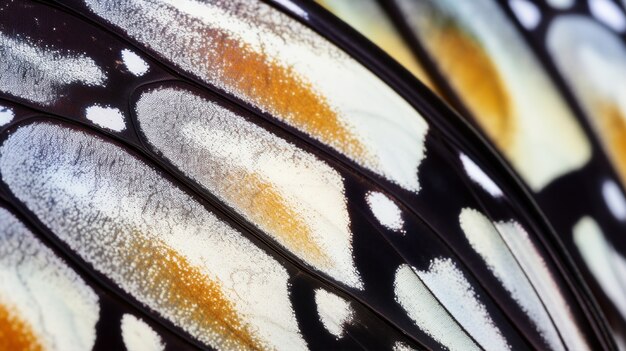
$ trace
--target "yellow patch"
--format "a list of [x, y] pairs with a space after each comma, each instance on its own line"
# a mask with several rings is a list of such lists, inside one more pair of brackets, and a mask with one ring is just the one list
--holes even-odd
[[474, 116], [479, 124], [498, 147], [505, 150], [510, 147], [515, 131], [515, 123], [510, 101], [506, 88], [494, 64], [481, 46], [467, 34], [455, 25], [447, 24], [441, 28], [436, 40], [433, 40], [434, 56], [439, 66], [466, 106]]
[[622, 181], [626, 186], [626, 117], [616, 104], [608, 101], [607, 103], [599, 104], [598, 109], [600, 118], [598, 122], [599, 127], [602, 138], [610, 158], [614, 164], [618, 173]]
[[316, 266], [328, 268], [332, 264], [331, 260], [319, 245], [315, 242], [311, 228], [307, 225], [298, 212], [290, 207], [288, 200], [270, 183], [263, 180], [257, 175], [253, 173], [245, 176], [236, 182], [236, 187], [229, 190], [229, 197], [236, 203], [237, 207], [247, 213], [253, 223], [259, 223], [260, 227], [276, 235], [286, 247], [309, 262], [314, 262]]
[[315, 91], [312, 85], [290, 67], [286, 67], [271, 59], [262, 52], [258, 52], [249, 46], [217, 30], [207, 30], [206, 35], [210, 37], [213, 44], [207, 52], [209, 63], [205, 70], [212, 71], [220, 69], [221, 79], [226, 85], [238, 91], [262, 109], [268, 110], [295, 127], [302, 130], [328, 144], [338, 148], [347, 155], [363, 160], [368, 156], [364, 147], [343, 122], [339, 118], [324, 96]]
[[148, 239], [136, 231], [125, 244], [129, 246], [118, 251], [123, 255], [122, 259], [131, 269], [123, 269], [119, 270], [125, 275], [125, 280], [135, 282], [142, 295], [150, 296], [162, 306], [166, 306], [171, 310], [177, 311], [182, 319], [190, 322], [202, 331], [209, 331], [217, 335], [212, 345], [220, 349], [264, 349], [263, 344], [246, 325], [238, 314], [234, 305], [224, 293], [219, 283], [211, 279], [198, 268], [190, 264], [186, 258], [164, 244], [153, 238]]

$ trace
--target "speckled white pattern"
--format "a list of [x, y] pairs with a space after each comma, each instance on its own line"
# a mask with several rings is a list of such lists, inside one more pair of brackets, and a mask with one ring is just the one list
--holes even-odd
[[27, 228], [5, 209], [0, 208], [0, 304], [15, 309], [13, 312], [30, 326], [38, 342], [44, 349], [55, 350], [91, 350], [96, 340], [96, 325], [98, 321], [100, 308], [97, 295], [85, 282], [52, 251], [36, 238]]
[[90, 86], [103, 85], [106, 80], [106, 74], [92, 59], [81, 53], [55, 49], [34, 42], [28, 39], [19, 37], [12, 37], [0, 32], [0, 90], [5, 93], [43, 105], [50, 105], [63, 95], [64, 88], [72, 84], [78, 83]]
[[315, 289], [315, 301], [317, 306], [317, 310], [320, 320], [328, 331], [337, 338], [341, 338], [344, 334], [346, 325], [351, 323], [353, 320], [355, 312], [349, 302], [342, 298], [334, 294], [322, 289]]
[[121, 322], [121, 332], [125, 347], [126, 347], [127, 351], [160, 351], [164, 350], [165, 346], [161, 338], [150, 326], [140, 319], [130, 314], [123, 314]]
[[572, 316], [569, 305], [562, 294], [561, 289], [546, 264], [541, 254], [536, 247], [523, 227], [518, 223], [514, 221], [496, 223], [496, 228], [508, 246], [537, 292], [541, 297], [548, 312], [561, 335], [566, 347], [573, 350], [589, 350], [590, 348], [581, 331]]
[[468, 335], [447, 310], [437, 299], [426, 285], [420, 279], [416, 274], [414, 269], [410, 266], [405, 264], [401, 266], [397, 269], [394, 281], [394, 290], [396, 301], [400, 304], [417, 326], [445, 348], [452, 350], [480, 350], [480, 348]]
[[123, 130], [126, 128], [126, 124], [124, 115], [119, 109], [111, 107], [97, 105], [93, 105], [86, 108], [85, 113], [87, 119], [91, 121], [98, 126], [118, 132]]
[[134, 52], [128, 49], [123, 49], [121, 53], [122, 59], [128, 71], [137, 76], [141, 76], [147, 73], [149, 69], [149, 65], [138, 55]]
[[535, 290], [506, 244], [490, 220], [481, 213], [472, 209], [466, 208], [461, 211], [459, 218], [461, 227], [472, 247], [485, 261], [490, 270], [534, 324], [536, 329], [552, 350], [566, 350], [554, 325]]
[[440, 302], [469, 334], [484, 348], [490, 350], [510, 350], [509, 344], [491, 318], [486, 308], [478, 298], [472, 286], [467, 280], [463, 273], [450, 258], [434, 258], [431, 262], [428, 270], [416, 270], [417, 274]]
[[[352, 255], [352, 235], [344, 190], [343, 179], [340, 174], [319, 158], [276, 136], [227, 109], [184, 90], [171, 88], [163, 88], [144, 93], [140, 97], [135, 108], [140, 127], [149, 142], [173, 164], [275, 239], [284, 247], [313, 267], [352, 287], [362, 289], [363, 285]], [[277, 202], [285, 207], [283, 216], [277, 218]], [[268, 210], [261, 217], [260, 210]]]
[[[122, 29], [132, 38], [157, 51], [187, 72], [254, 105], [330, 146], [362, 166], [413, 192], [419, 191], [418, 167], [425, 155], [424, 140], [428, 127], [425, 121], [408, 103], [370, 72], [336, 47], [309, 29], [280, 12], [261, 2], [240, 0], [208, 3], [191, 0], [165, 1], [159, 2], [147, 0], [85, 0], [86, 4], [94, 13]], [[264, 82], [280, 80], [277, 71], [287, 72], [299, 82], [299, 86], [313, 92], [318, 102], [323, 101], [337, 117], [337, 122], [364, 148], [359, 153], [352, 145], [347, 145], [331, 133], [317, 133], [314, 127], [293, 122], [303, 116], [286, 115], [265, 99], [258, 98], [254, 90], [265, 89], [265, 85], [243, 88], [236, 84], [247, 77], [231, 80], [226, 73], [240, 58], [225, 63], [221, 56], [212, 60], [206, 53], [216, 48], [227, 49], [235, 45], [264, 57], [253, 63], [274, 67], [258, 74], [267, 75]], [[234, 41], [238, 44], [217, 43], [215, 38]], [[285, 98], [289, 95], [277, 90], [279, 98]]]
[[[190, 287], [170, 292], [167, 287], [180, 287], [188, 276], [167, 276], [168, 272], [159, 273], [164, 266], [179, 269], [183, 263], [184, 272], [197, 272], [191, 285], [207, 284], [224, 296], [222, 315], [235, 315], [224, 321], [227, 327], [234, 325], [236, 319], [258, 343], [258, 347], [290, 350], [307, 348], [295, 320], [288, 293], [288, 274], [284, 267], [258, 247], [145, 164], [116, 145], [80, 131], [47, 123], [37, 123], [21, 127], [6, 139], [0, 149], [0, 169], [2, 179], [16, 196], [63, 241], [87, 262], [141, 302], [203, 342], [216, 347], [241, 347], [221, 337], [218, 331], [208, 327], [206, 318], [197, 318], [197, 308], [190, 304], [176, 305], [180, 298], [171, 299], [169, 295], [189, 291]], [[149, 264], [150, 269], [135, 271], [134, 267], [143, 262], [141, 257], [150, 257], [155, 251], [165, 256], [160, 264]], [[148, 281], [144, 279], [164, 276], [170, 280]]]

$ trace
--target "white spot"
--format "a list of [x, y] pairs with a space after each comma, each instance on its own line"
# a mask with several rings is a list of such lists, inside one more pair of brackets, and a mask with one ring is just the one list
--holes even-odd
[[601, 287], [604, 292], [614, 304], [623, 317], [626, 318], [626, 275], [626, 260], [614, 248], [606, 239], [601, 229], [598, 225], [591, 217], [585, 216], [578, 221], [573, 228], [574, 238], [574, 242], [580, 253], [586, 265], [593, 275]]
[[14, 117], [14, 110], [8, 107], [0, 106], [0, 126], [4, 126], [12, 121]]
[[404, 223], [401, 210], [396, 203], [384, 194], [379, 192], [368, 192], [366, 199], [369, 206], [376, 219], [385, 227], [394, 231], [405, 233], [403, 229]]
[[121, 53], [123, 61], [125, 65], [129, 72], [130, 72], [136, 76], [141, 76], [148, 72], [150, 66], [141, 57], [134, 52], [128, 49], [124, 49]]
[[104, 84], [106, 76], [100, 67], [90, 58], [80, 53], [68, 53], [64, 51], [51, 49], [46, 46], [40, 46], [28, 40], [20, 38], [12, 38], [0, 33], [0, 90], [10, 95], [44, 105], [49, 105], [55, 102], [61, 95], [66, 87], [72, 84], [81, 83], [88, 86], [99, 86]]
[[476, 210], [464, 208], [459, 217], [461, 227], [472, 247], [485, 261], [490, 270], [533, 323], [536, 329], [552, 350], [565, 350], [564, 346], [556, 329], [542, 302], [519, 264], [501, 236], [489, 219]]
[[103, 107], [98, 105], [94, 105], [86, 108], [86, 118], [88, 119], [97, 125], [104, 128], [119, 132], [124, 130], [126, 128], [125, 119], [124, 115], [119, 109], [110, 107]]
[[147, 324], [145, 322], [130, 314], [124, 314], [121, 321], [121, 331], [123, 340], [127, 351], [160, 351], [164, 350], [165, 346], [160, 336]]
[[355, 313], [349, 302], [342, 298], [334, 294], [328, 292], [322, 289], [317, 289], [315, 292], [315, 300], [317, 307], [317, 311], [321, 321], [326, 329], [337, 338], [341, 338], [345, 331], [345, 326], [352, 322]]
[[419, 328], [436, 341], [446, 348], [452, 350], [481, 350], [429, 290], [427, 286], [419, 279], [412, 268], [408, 265], [402, 265], [396, 271], [394, 283], [394, 291], [396, 300], [403, 308]]
[[[0, 148], [0, 169], [2, 179], [16, 197], [65, 244], [97, 271], [105, 275], [141, 303], [204, 343], [220, 349], [224, 340], [220, 331], [206, 324], [206, 320], [198, 317], [198, 307], [180, 308], [172, 302], [167, 282], [145, 279], [154, 275], [136, 267], [136, 262], [153, 258], [153, 247], [177, 254], [164, 257], [175, 259], [181, 258], [200, 275], [217, 286], [242, 323], [259, 342], [262, 348], [284, 350], [298, 350], [307, 348], [300, 332], [289, 296], [289, 273], [281, 264], [241, 233], [230, 226], [152, 168], [120, 147], [84, 131], [49, 123], [34, 123], [19, 128], [6, 139]], [[151, 273], [162, 271], [162, 265], [152, 264]], [[184, 280], [185, 276], [173, 276], [171, 281]], [[194, 296], [179, 296], [183, 299], [194, 299]]]
[[[134, 1], [114, 2], [87, 0], [87, 6], [97, 15], [124, 30], [127, 35], [159, 53], [183, 70], [251, 104], [333, 148], [358, 164], [413, 192], [419, 192], [418, 168], [425, 155], [425, 141], [428, 125], [424, 119], [411, 105], [371, 72], [320, 35], [269, 5], [259, 1], [237, 0], [211, 3], [186, 0], [170, 0], [159, 3]], [[332, 132], [321, 131], [305, 123], [301, 123], [263, 98], [258, 98], [252, 90], [242, 89], [235, 81], [224, 76], [226, 62], [221, 58], [215, 60], [205, 53], [216, 48], [215, 39], [206, 33], [217, 30], [278, 65], [288, 68], [309, 89], [325, 100], [337, 116], [337, 120], [361, 147], [356, 147], [334, 136]], [[267, 79], [281, 79], [268, 73]]]
[[392, 351], [417, 351], [417, 350], [402, 342], [395, 342], [393, 346]]
[[467, 156], [461, 152], [460, 156], [464, 169], [468, 176], [476, 183], [486, 191], [493, 197], [501, 197], [503, 194], [501, 190], [495, 182], [471, 159]]
[[554, 8], [564, 10], [562, 9], [566, 9], [570, 7], [574, 4], [576, 0], [546, 0], [547, 3]]
[[592, 15], [599, 21], [606, 25], [610, 28], [618, 32], [623, 32], [626, 28], [626, 18], [623, 12], [617, 4], [609, 0], [589, 0], [589, 8]]
[[605, 180], [602, 185], [602, 194], [607, 206], [615, 218], [621, 221], [626, 221], [626, 199], [619, 185], [618, 185], [612, 180]]
[[32, 329], [38, 342], [47, 350], [89, 350], [93, 348], [96, 338], [96, 323], [98, 322], [100, 309], [97, 295], [66, 263], [40, 241], [27, 228], [5, 209], [0, 208], [0, 304], [21, 320], [25, 321]]
[[[137, 102], [136, 109], [138, 122], [149, 143], [184, 173], [236, 210], [287, 249], [311, 266], [352, 287], [363, 289], [363, 284], [354, 262], [352, 246], [352, 235], [342, 176], [324, 161], [213, 102], [181, 89], [162, 88], [143, 93]], [[280, 196], [282, 204], [295, 215], [290, 218], [277, 218], [248, 204], [255, 203], [255, 194], [270, 189]], [[296, 227], [308, 233], [297, 233], [305, 237], [301, 240], [291, 240], [294, 233], [285, 233], [283, 229], [276, 226], [289, 221], [300, 221], [306, 228]], [[267, 187], [250, 184], [250, 177], [262, 180]], [[250, 190], [242, 191], [242, 180], [250, 186]], [[315, 245], [320, 250], [310, 250], [310, 245], [298, 245], [303, 243]]]
[[527, 29], [531, 30], [537, 27], [541, 19], [541, 13], [537, 6], [528, 0], [509, 0], [509, 5], [511, 9], [521, 24]]

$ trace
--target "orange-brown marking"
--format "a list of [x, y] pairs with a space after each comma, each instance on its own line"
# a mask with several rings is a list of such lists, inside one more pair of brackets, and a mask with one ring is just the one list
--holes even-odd
[[461, 98], [490, 138], [502, 149], [506, 150], [510, 146], [515, 130], [515, 122], [506, 88], [494, 64], [481, 46], [469, 35], [453, 24], [447, 23], [442, 26], [433, 42], [433, 55], [439, 66]]
[[291, 67], [284, 66], [268, 57], [265, 53], [256, 51], [248, 45], [237, 40], [228, 35], [217, 30], [207, 30], [205, 35], [211, 39], [211, 47], [207, 49], [208, 61], [206, 69], [210, 72], [219, 72], [220, 78], [227, 86], [231, 87], [242, 94], [260, 107], [274, 114], [279, 118], [328, 144], [338, 148], [349, 156], [362, 160], [367, 157], [366, 149], [339, 118], [324, 96], [315, 91], [314, 87], [302, 77]]
[[249, 216], [252, 222], [259, 223], [261, 228], [275, 234], [289, 250], [322, 267], [329, 267], [331, 263], [330, 259], [314, 240], [309, 226], [301, 219], [300, 214], [290, 207], [288, 202], [272, 184], [263, 180], [256, 174], [249, 174], [231, 184], [228, 193], [233, 202]]
[[216, 337], [212, 345], [220, 349], [264, 349], [263, 344], [246, 325], [238, 314], [234, 305], [226, 296], [218, 282], [213, 281], [197, 268], [190, 264], [186, 258], [164, 244], [153, 238], [149, 239], [137, 232], [130, 237], [125, 247], [118, 251], [123, 254], [122, 261], [127, 265], [120, 270], [125, 277], [126, 281], [135, 282], [143, 294], [151, 297], [158, 302], [159, 307], [164, 307], [174, 312], [185, 322], [199, 327], [201, 333], [213, 332]]
[[0, 303], [0, 350], [33, 351], [44, 350], [32, 329], [31, 326], [21, 319], [7, 306]]
[[619, 107], [614, 102], [608, 102], [599, 105], [597, 109], [600, 117], [598, 122], [603, 141], [610, 157], [619, 174], [624, 185], [626, 185], [626, 119]]

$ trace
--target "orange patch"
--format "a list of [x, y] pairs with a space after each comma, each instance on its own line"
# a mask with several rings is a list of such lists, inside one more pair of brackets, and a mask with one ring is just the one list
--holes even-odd
[[613, 103], [603, 103], [597, 108], [600, 118], [598, 122], [603, 141], [610, 157], [624, 185], [626, 185], [626, 120], [624, 115], [617, 105]]
[[26, 322], [22, 320], [7, 306], [0, 304], [0, 350], [14, 350], [35, 351], [44, 350], [32, 329]]
[[464, 103], [474, 116], [479, 124], [499, 148], [506, 149], [510, 146], [515, 130], [514, 118], [506, 88], [494, 64], [480, 45], [471, 37], [453, 24], [448, 24], [441, 27], [439, 33], [433, 41], [434, 56], [440, 68]]
[[272, 184], [264, 181], [257, 174], [247, 174], [241, 181], [237, 181], [228, 193], [232, 201], [248, 215], [253, 223], [259, 223], [260, 227], [275, 234], [289, 250], [293, 251], [307, 260], [313, 262], [322, 267], [329, 267], [331, 263], [330, 259], [313, 239], [311, 230], [297, 212], [290, 207], [288, 201], [274, 188]]
[[227, 298], [218, 282], [213, 281], [197, 268], [190, 264], [186, 258], [164, 244], [153, 238], [148, 239], [139, 233], [135, 232], [129, 238], [128, 246], [119, 251], [123, 254], [122, 260], [133, 269], [120, 269], [127, 281], [135, 282], [142, 293], [157, 301], [159, 306], [168, 308], [176, 313], [182, 320], [198, 327], [200, 333], [210, 331], [216, 336], [213, 345], [220, 349], [264, 349], [263, 345], [253, 333], [248, 328], [239, 316], [233, 303]]
[[271, 59], [262, 52], [257, 52], [248, 45], [237, 40], [217, 30], [207, 30], [205, 35], [211, 38], [212, 45], [207, 49], [208, 63], [206, 70], [210, 72], [219, 69], [220, 78], [226, 85], [240, 92], [253, 103], [283, 119], [288, 123], [328, 144], [338, 148], [348, 155], [364, 160], [367, 156], [367, 152], [360, 142], [339, 118], [324, 96], [315, 91], [312, 85], [290, 67], [286, 67]]

